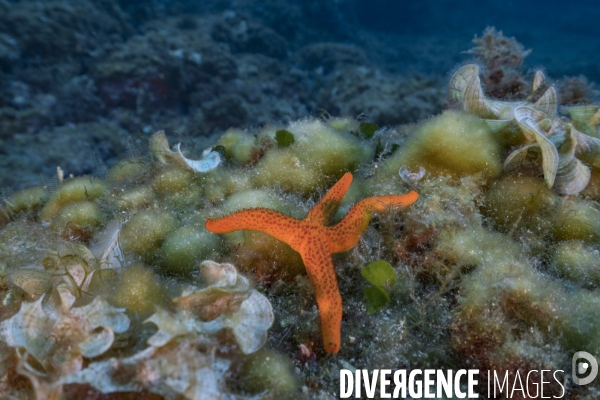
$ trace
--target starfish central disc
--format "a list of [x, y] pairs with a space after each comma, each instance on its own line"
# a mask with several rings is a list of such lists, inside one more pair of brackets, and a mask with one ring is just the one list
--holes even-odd
[[305, 220], [299, 220], [270, 209], [258, 208], [242, 210], [218, 219], [207, 219], [206, 227], [210, 232], [222, 234], [240, 230], [249, 230], [260, 231], [286, 243], [301, 255], [313, 287], [320, 312], [322, 334], [325, 351], [336, 354], [340, 350], [341, 338], [342, 303], [334, 270], [331, 254], [347, 251], [357, 244], [368, 225], [373, 213], [386, 210], [390, 207], [405, 207], [415, 202], [418, 198], [417, 192], [413, 191], [403, 195], [376, 196], [364, 199], [355, 204], [341, 221], [332, 227], [326, 225], [337, 210], [352, 181], [352, 174], [347, 172], [309, 212]]

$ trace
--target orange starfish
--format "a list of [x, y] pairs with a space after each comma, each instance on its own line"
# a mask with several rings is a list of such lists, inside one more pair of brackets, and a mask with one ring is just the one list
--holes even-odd
[[258, 208], [242, 210], [216, 220], [207, 219], [205, 228], [214, 233], [227, 233], [239, 230], [251, 230], [264, 232], [286, 243], [301, 255], [314, 289], [321, 317], [322, 335], [326, 352], [336, 354], [339, 350], [341, 341], [340, 337], [342, 314], [342, 304], [332, 261], [331, 254], [347, 251], [356, 245], [367, 227], [373, 212], [386, 210], [389, 206], [404, 207], [416, 202], [418, 194], [412, 191], [404, 195], [377, 196], [364, 199], [355, 204], [341, 221], [333, 226], [325, 226], [337, 210], [352, 181], [352, 174], [347, 172], [310, 211], [304, 220], [299, 220], [270, 209]]

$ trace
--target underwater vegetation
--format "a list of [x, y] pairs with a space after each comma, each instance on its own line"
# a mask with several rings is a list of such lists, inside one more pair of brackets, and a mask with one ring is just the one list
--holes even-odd
[[[511, 144], [516, 144], [525, 141], [524, 145], [510, 153], [504, 162], [504, 171], [510, 173], [522, 169], [528, 169], [532, 172], [541, 172], [548, 187], [563, 195], [577, 194], [586, 188], [591, 178], [591, 171], [580, 159], [592, 166], [599, 166], [600, 140], [592, 135], [596, 134], [595, 127], [600, 120], [600, 107], [590, 105], [569, 107], [565, 109], [571, 116], [573, 123], [567, 123], [556, 117], [557, 111], [557, 101], [555, 88], [551, 87], [544, 92], [535, 103], [527, 100], [510, 102], [486, 99], [479, 78], [479, 68], [475, 65], [467, 65], [456, 72], [450, 82], [449, 96], [452, 101], [460, 105], [464, 111], [468, 111], [482, 118], [491, 130]], [[545, 77], [539, 70], [535, 75], [530, 98], [534, 97], [536, 93], [545, 83]], [[587, 132], [586, 134], [577, 130], [576, 125]]]
[[531, 53], [530, 49], [526, 50], [514, 37], [505, 37], [502, 31], [498, 31], [493, 27], [487, 27], [483, 32], [481, 36], [476, 36], [472, 41], [475, 46], [465, 53], [475, 55], [477, 59], [481, 61], [485, 67], [482, 78], [486, 87], [487, 93], [493, 97], [498, 98], [502, 98], [518, 96], [526, 96], [529, 91], [529, 84], [523, 79], [522, 66], [525, 58]]
[[[541, 73], [534, 74], [532, 88], [518, 97], [496, 99], [487, 91], [478, 66], [466, 64], [451, 77], [448, 98], [454, 107], [419, 123], [384, 128], [350, 117], [307, 118], [248, 130], [229, 128], [214, 141], [212, 148], [197, 154], [181, 145], [172, 146], [163, 130], [150, 136], [147, 148], [132, 153], [100, 176], [65, 177], [59, 168], [56, 185], [30, 187], [6, 196], [0, 208], [0, 391], [11, 398], [145, 398], [150, 399], [337, 398], [339, 369], [490, 368], [513, 375], [535, 369], [562, 369], [569, 396], [593, 399], [600, 387], [597, 381], [583, 388], [570, 383], [571, 357], [577, 350], [599, 355], [600, 271], [599, 105], [589, 104], [558, 108], [556, 90]], [[560, 395], [560, 387], [546, 386], [546, 395]]]

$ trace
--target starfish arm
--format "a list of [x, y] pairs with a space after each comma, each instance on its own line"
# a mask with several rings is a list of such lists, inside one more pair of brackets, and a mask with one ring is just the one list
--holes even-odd
[[327, 243], [316, 236], [312, 236], [307, 239], [299, 250], [307, 271], [316, 296], [317, 303], [320, 313], [322, 336], [325, 349], [327, 353], [334, 354], [338, 353], [341, 343], [342, 300], [339, 292], [333, 264]]
[[211, 232], [220, 234], [224, 233], [228, 233], [239, 230], [250, 230], [263, 232], [279, 240], [289, 244], [298, 230], [300, 225], [300, 221], [279, 212], [273, 210], [262, 208], [256, 208], [238, 211], [227, 216], [217, 219], [207, 219], [205, 226]]
[[306, 219], [322, 225], [328, 223], [333, 215], [337, 210], [341, 201], [351, 185], [353, 177], [351, 173], [347, 172], [327, 193], [318, 203], [314, 205], [308, 213]]
[[366, 229], [374, 212], [379, 212], [384, 211], [390, 207], [405, 207], [412, 204], [418, 199], [418, 195], [416, 191], [412, 191], [403, 195], [377, 196], [364, 199], [355, 204], [349, 211], [342, 221], [331, 227], [327, 227], [329, 244], [331, 253], [336, 253], [346, 251], [355, 246]]

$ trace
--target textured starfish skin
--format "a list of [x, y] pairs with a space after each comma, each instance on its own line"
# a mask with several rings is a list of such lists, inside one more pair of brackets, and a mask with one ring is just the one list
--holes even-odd
[[347, 251], [356, 245], [365, 231], [374, 212], [383, 211], [390, 207], [405, 207], [415, 202], [419, 195], [414, 191], [401, 195], [379, 196], [366, 198], [355, 204], [341, 221], [333, 226], [326, 226], [340, 204], [352, 181], [352, 174], [347, 172], [310, 211], [304, 220], [299, 220], [270, 209], [258, 208], [242, 210], [218, 219], [207, 219], [205, 228], [214, 233], [227, 233], [239, 230], [251, 230], [264, 232], [277, 239], [286, 243], [301, 255], [316, 295], [317, 302], [320, 312], [323, 341], [326, 352], [335, 354], [339, 351], [341, 340], [342, 303], [334, 270], [331, 254]]

